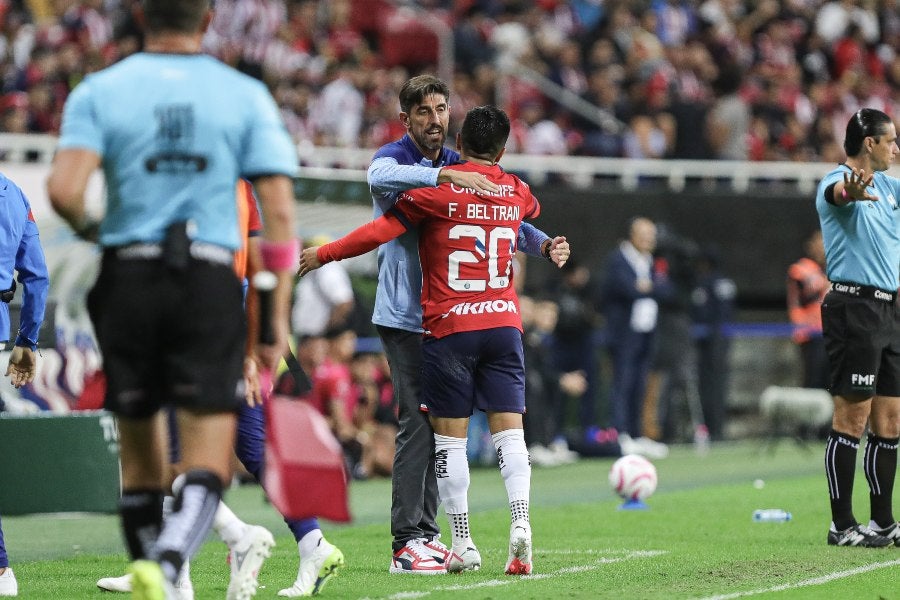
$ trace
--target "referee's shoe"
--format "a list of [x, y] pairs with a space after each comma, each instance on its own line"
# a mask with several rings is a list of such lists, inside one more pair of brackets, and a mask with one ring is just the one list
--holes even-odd
[[900, 523], [896, 522], [885, 528], [880, 528], [874, 521], [870, 521], [869, 528], [876, 533], [889, 539], [893, 542], [895, 546], [900, 546]]
[[842, 546], [855, 546], [873, 548], [881, 548], [889, 546], [893, 544], [893, 540], [878, 533], [867, 527], [860, 524], [856, 524], [839, 532], [833, 522], [830, 526], [827, 541], [829, 545]]

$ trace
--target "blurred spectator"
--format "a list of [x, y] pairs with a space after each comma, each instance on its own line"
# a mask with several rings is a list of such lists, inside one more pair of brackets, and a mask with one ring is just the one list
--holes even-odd
[[824, 271], [825, 267], [825, 253], [821, 230], [816, 230], [807, 239], [804, 246], [805, 256], [789, 266], [787, 273], [787, 307], [789, 319], [794, 326], [792, 339], [799, 347], [803, 369], [802, 376], [802, 387], [827, 389], [829, 373], [828, 359], [822, 334], [821, 304], [830, 286]]
[[0, 99], [0, 127], [4, 132], [15, 133], [30, 133], [30, 123], [29, 100], [28, 95], [24, 92], [16, 91], [5, 94]]
[[296, 338], [296, 343], [292, 343], [293, 354], [289, 353], [285, 358], [286, 371], [279, 371], [274, 387], [274, 393], [299, 399], [309, 400], [312, 392], [313, 380], [316, 370], [324, 361], [328, 351], [328, 344], [324, 335], [304, 335]]
[[[355, 305], [353, 288], [348, 273], [343, 265], [338, 261], [328, 264], [304, 277], [300, 278], [295, 287], [291, 321], [293, 333], [297, 336], [323, 335], [328, 330], [347, 325]], [[303, 243], [305, 247], [321, 245], [330, 241], [326, 236], [315, 236]]]
[[561, 271], [561, 280], [549, 293], [558, 308], [556, 322], [553, 332], [553, 353], [556, 370], [560, 373], [580, 372], [587, 384], [581, 394], [562, 394], [557, 407], [556, 421], [558, 430], [565, 430], [567, 426], [567, 414], [571, 398], [576, 400], [577, 432], [579, 436], [588, 428], [597, 424], [597, 408], [599, 384], [599, 363], [596, 351], [596, 341], [599, 322], [599, 298], [597, 285], [588, 266], [571, 257]]
[[716, 158], [731, 160], [748, 160], [747, 137], [750, 126], [750, 112], [746, 103], [739, 95], [742, 78], [741, 69], [735, 65], [730, 65], [721, 71], [715, 85], [718, 96], [709, 114], [707, 126], [708, 140]]
[[[692, 292], [696, 281], [696, 261], [698, 250], [696, 243], [679, 235], [661, 222], [658, 226], [657, 246], [654, 252], [654, 272], [665, 273], [671, 287], [670, 292], [658, 298], [659, 311], [656, 329], [656, 342], [654, 346], [643, 409], [643, 432], [647, 437], [668, 442], [685, 441], [685, 425], [689, 424], [691, 434], [699, 427], [705, 427], [698, 390], [696, 353], [691, 333], [690, 309]], [[689, 418], [684, 420], [685, 411]]]
[[311, 109], [310, 120], [316, 129], [316, 145], [348, 147], [357, 147], [359, 140], [365, 103], [364, 96], [360, 90], [362, 81], [362, 71], [357, 67], [348, 63], [336, 63], [329, 66], [326, 72], [327, 83], [322, 89]]
[[361, 347], [359, 342], [350, 364], [351, 378], [358, 391], [357, 409], [354, 419], [360, 431], [358, 435], [364, 439], [363, 450], [357, 477], [390, 476], [392, 472], [395, 449], [395, 439], [398, 428], [397, 414], [392, 402], [393, 395], [389, 374], [384, 371], [386, 364], [382, 354], [374, 348]]
[[588, 388], [585, 373], [581, 371], [561, 372], [554, 358], [554, 340], [553, 335], [558, 319], [558, 307], [555, 301], [547, 299], [535, 299], [520, 294], [520, 308], [524, 332], [523, 340], [526, 380], [526, 392], [525, 435], [532, 461], [537, 466], [554, 466], [573, 462], [578, 455], [568, 449], [559, 419], [559, 406], [570, 398], [581, 397]]
[[695, 284], [691, 297], [691, 313], [695, 331], [699, 398], [703, 413], [703, 420], [708, 430], [709, 439], [716, 441], [724, 439], [730, 375], [730, 338], [724, 329], [733, 319], [737, 289], [733, 281], [721, 272], [720, 252], [714, 245], [701, 246], [695, 267], [696, 273]]
[[325, 336], [328, 346], [326, 356], [313, 375], [311, 393], [307, 400], [325, 416], [335, 436], [342, 445], [348, 466], [348, 470], [354, 478], [361, 479], [368, 477], [365, 468], [369, 446], [369, 437], [363, 428], [365, 412], [359, 406], [360, 390], [353, 379], [350, 367], [356, 349], [357, 335], [350, 329], [337, 327], [329, 330]]
[[674, 141], [675, 129], [674, 119], [668, 113], [658, 113], [654, 115], [643, 113], [637, 113], [630, 119], [629, 128], [624, 137], [623, 141], [624, 157], [638, 159], [654, 159], [665, 158], [668, 154]]

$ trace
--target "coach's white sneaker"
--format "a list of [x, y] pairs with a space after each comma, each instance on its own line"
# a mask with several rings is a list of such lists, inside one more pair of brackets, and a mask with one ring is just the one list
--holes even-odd
[[517, 520], [511, 524], [509, 550], [508, 560], [506, 566], [505, 573], [511, 575], [529, 575], [532, 571], [532, 538], [530, 524], [524, 520]]
[[470, 538], [460, 545], [454, 544], [450, 552], [446, 567], [448, 572], [459, 573], [465, 571], [472, 571], [479, 570], [481, 566], [481, 557], [479, 552]]
[[108, 577], [99, 579], [95, 585], [102, 590], [111, 592], [128, 593], [132, 591], [132, 577], [130, 573], [119, 577]]
[[271, 549], [275, 544], [274, 538], [268, 530], [261, 526], [249, 525], [240, 541], [230, 549], [230, 559], [231, 575], [226, 595], [226, 600], [250, 600], [256, 593], [258, 585], [257, 576], [264, 561], [271, 553]]
[[0, 596], [13, 597], [18, 595], [18, 585], [13, 571], [10, 567], [6, 567], [2, 575], [0, 575]]
[[393, 574], [410, 574], [427, 575], [446, 574], [447, 571], [443, 562], [438, 562], [431, 551], [423, 544], [421, 539], [414, 539], [408, 541], [402, 548], [394, 552], [389, 570]]
[[450, 549], [440, 541], [440, 534], [438, 534], [433, 538], [419, 538], [426, 551], [430, 553], [437, 563], [445, 564], [450, 555]]
[[277, 596], [286, 597], [301, 597], [318, 595], [322, 590], [327, 582], [346, 564], [342, 551], [322, 538], [315, 550], [310, 557], [301, 560], [296, 580], [291, 587], [279, 591]]

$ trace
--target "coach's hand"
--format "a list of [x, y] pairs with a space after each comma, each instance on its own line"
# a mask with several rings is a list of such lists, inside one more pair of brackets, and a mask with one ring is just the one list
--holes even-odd
[[35, 354], [30, 348], [18, 346], [15, 346], [12, 350], [6, 375], [10, 377], [11, 382], [14, 387], [18, 388], [33, 381], [36, 373], [36, 359]]
[[297, 275], [302, 276], [322, 266], [322, 264], [319, 260], [317, 254], [318, 246], [311, 246], [313, 247], [306, 248], [302, 251], [297, 272]]
[[484, 174], [475, 172], [444, 168], [440, 172], [437, 181], [439, 183], [450, 182], [457, 186], [472, 189], [477, 192], [495, 194], [500, 191], [500, 187], [496, 184], [490, 181]]
[[565, 236], [558, 236], [553, 238], [549, 249], [549, 258], [561, 269], [566, 263], [570, 256], [570, 248]]

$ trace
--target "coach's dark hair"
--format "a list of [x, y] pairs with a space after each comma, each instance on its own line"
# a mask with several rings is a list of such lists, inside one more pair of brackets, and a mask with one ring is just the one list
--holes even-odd
[[402, 112], [409, 113], [415, 105], [422, 103], [425, 97], [434, 94], [441, 94], [449, 103], [450, 93], [449, 86], [442, 80], [432, 75], [425, 74], [413, 77], [405, 82], [401, 88], [399, 94], [400, 106]]
[[200, 30], [203, 20], [208, 10], [213, 7], [211, 0], [142, 0], [141, 5], [144, 13], [145, 27], [148, 33], [168, 32], [185, 33], [194, 33]]
[[856, 156], [862, 150], [864, 139], [868, 137], [878, 137], [885, 133], [888, 126], [892, 122], [889, 116], [880, 110], [868, 108], [862, 108], [853, 115], [847, 125], [844, 143], [844, 148], [848, 157]]
[[462, 149], [467, 156], [493, 161], [504, 148], [510, 132], [510, 122], [508, 117], [502, 109], [492, 105], [488, 105], [472, 108], [467, 114], [460, 130]]

